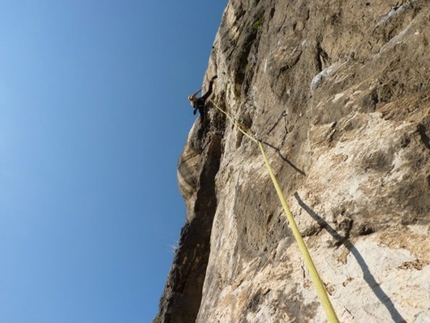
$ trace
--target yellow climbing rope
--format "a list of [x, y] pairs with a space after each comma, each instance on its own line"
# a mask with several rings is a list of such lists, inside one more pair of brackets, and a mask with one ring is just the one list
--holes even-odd
[[225, 111], [212, 101], [211, 101], [216, 108], [221, 112], [234, 124], [237, 129], [254, 142], [258, 144], [269, 174], [279, 198], [289, 223], [294, 236], [304, 259], [305, 264], [308, 270], [328, 319], [329, 323], [339, 323], [339, 321], [321, 279], [300, 233], [294, 218], [286, 201], [281, 188], [273, 172], [273, 170], [269, 162], [261, 141], [259, 140], [242, 129], [241, 125], [237, 122]]

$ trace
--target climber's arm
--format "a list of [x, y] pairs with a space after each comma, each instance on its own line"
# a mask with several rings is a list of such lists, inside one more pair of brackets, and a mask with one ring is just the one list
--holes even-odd
[[193, 94], [189, 96], [189, 100], [194, 100], [197, 94], [203, 90], [201, 89], [200, 89]]

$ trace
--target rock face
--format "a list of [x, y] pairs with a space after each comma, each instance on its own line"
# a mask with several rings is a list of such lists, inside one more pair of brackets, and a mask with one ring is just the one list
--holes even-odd
[[218, 77], [206, 120], [196, 119], [179, 162], [178, 179], [188, 212], [179, 245], [155, 322], [327, 322], [326, 317], [283, 212], [257, 145], [242, 134], [215, 106], [226, 110], [249, 132], [265, 143], [269, 159], [341, 322], [430, 322], [430, 2], [426, 0], [406, 1], [369, 0], [365, 1], [341, 0], [230, 0], [214, 43], [206, 79], [217, 73]]

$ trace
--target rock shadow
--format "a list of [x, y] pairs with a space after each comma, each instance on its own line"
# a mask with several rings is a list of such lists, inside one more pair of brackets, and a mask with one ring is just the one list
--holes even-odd
[[363, 277], [366, 282], [375, 295], [386, 308], [390, 314], [393, 322], [398, 323], [406, 323], [406, 321], [401, 315], [387, 294], [383, 290], [377, 282], [374, 277], [361, 254], [359, 252], [348, 238], [343, 237], [320, 216], [316, 213], [307, 205], [303, 201], [300, 197], [297, 192], [294, 195], [294, 196], [301, 207], [323, 228], [339, 243], [344, 245], [350, 252], [354, 257], [359, 265], [363, 273]]
[[294, 169], [296, 171], [301, 174], [301, 175], [306, 176], [306, 173], [295, 165], [289, 160], [281, 153], [280, 148], [276, 147], [273, 145], [265, 141], [261, 140], [259, 140], [262, 144], [266, 145], [271, 148], [275, 150], [281, 159]]

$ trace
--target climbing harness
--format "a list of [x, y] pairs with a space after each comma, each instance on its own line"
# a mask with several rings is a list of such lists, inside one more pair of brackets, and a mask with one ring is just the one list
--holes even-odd
[[326, 290], [314, 264], [310, 254], [298, 229], [297, 225], [288, 205], [268, 159], [263, 146], [262, 141], [247, 133], [235, 119], [229, 115], [229, 113], [222, 109], [215, 103], [211, 101], [213, 105], [229, 119], [240, 132], [254, 142], [258, 144], [260, 150], [269, 174], [284, 210], [294, 236], [304, 259], [305, 264], [309, 272], [323, 307], [326, 313], [328, 321], [331, 323], [340, 323], [329, 298]]

